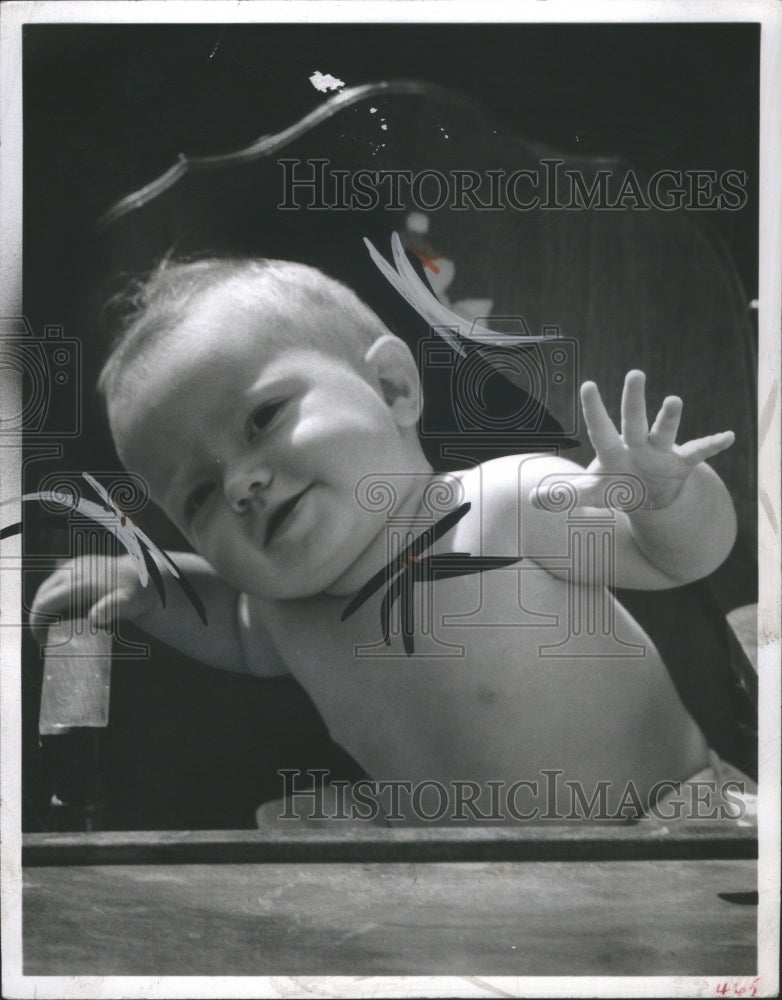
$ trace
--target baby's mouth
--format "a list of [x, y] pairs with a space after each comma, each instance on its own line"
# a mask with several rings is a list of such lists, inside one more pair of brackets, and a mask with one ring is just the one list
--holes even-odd
[[309, 488], [309, 486], [287, 500], [278, 505], [269, 517], [266, 526], [264, 542], [265, 546], [269, 544], [283, 523], [294, 510], [300, 499]]

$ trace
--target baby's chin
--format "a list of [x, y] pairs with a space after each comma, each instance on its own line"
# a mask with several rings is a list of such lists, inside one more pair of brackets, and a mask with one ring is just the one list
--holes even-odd
[[235, 589], [252, 597], [268, 601], [299, 600], [310, 599], [320, 595], [336, 598], [347, 597], [356, 593], [386, 562], [385, 522], [370, 521], [367, 525], [357, 525], [350, 537], [344, 537], [341, 545], [334, 542], [323, 547], [291, 553], [284, 558], [278, 553], [255, 561], [237, 552], [237, 559], [233, 561], [225, 550], [201, 553], [224, 580]]
[[227, 574], [223, 577], [238, 590], [254, 598], [267, 601], [288, 601], [312, 599], [320, 596], [328, 598], [346, 599], [354, 594], [365, 584], [373, 573], [357, 569], [361, 560], [357, 560], [345, 566], [334, 566], [330, 564], [328, 573], [316, 573], [304, 571], [288, 579], [277, 578], [269, 581], [248, 580], [243, 574], [241, 578], [232, 578]]
[[218, 574], [237, 590], [250, 597], [266, 601], [286, 601], [311, 599], [319, 596], [334, 597], [349, 596], [362, 586], [366, 579], [362, 579], [353, 587], [351, 580], [352, 575], [348, 571], [348, 567], [334, 566], [330, 564], [327, 572], [315, 572], [303, 566], [301, 572], [288, 575], [279, 574], [271, 579], [260, 580], [256, 577], [251, 577], [244, 573], [233, 574], [225, 567], [216, 567]]

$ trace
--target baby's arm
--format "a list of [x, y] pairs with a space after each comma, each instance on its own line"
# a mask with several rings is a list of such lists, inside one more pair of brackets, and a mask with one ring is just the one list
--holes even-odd
[[675, 445], [682, 405], [677, 397], [667, 397], [650, 431], [647, 422], [643, 372], [627, 373], [622, 402], [621, 435], [609, 418], [594, 382], [582, 386], [582, 403], [587, 429], [597, 456], [585, 472], [566, 460], [550, 457], [526, 463], [522, 483], [522, 528], [528, 551], [541, 553], [567, 551], [565, 517], [539, 508], [546, 507], [544, 476], [562, 479], [578, 493], [578, 507], [599, 514], [610, 502], [609, 482], [625, 478], [639, 486], [643, 498], [638, 509], [625, 513], [615, 509], [615, 584], [623, 588], [656, 589], [680, 585], [706, 576], [720, 565], [732, 548], [736, 533], [735, 511], [726, 487], [704, 460], [733, 444], [733, 434], [727, 431], [679, 446]]
[[61, 567], [45, 581], [36, 595], [31, 612], [32, 629], [41, 643], [46, 639], [46, 626], [40, 615], [56, 613], [68, 616], [79, 606], [89, 606], [89, 619], [95, 626], [106, 627], [112, 620], [121, 619], [132, 621], [150, 635], [207, 665], [236, 672], [250, 672], [259, 676], [272, 676], [288, 672], [271, 641], [254, 621], [251, 634], [239, 593], [222, 580], [202, 557], [191, 553], [169, 553], [172, 559], [196, 591], [206, 610], [207, 625], [203, 624], [190, 601], [169, 574], [163, 569], [166, 597], [165, 608], [150, 580], [142, 587], [133, 561], [130, 557], [104, 558], [99, 568], [95, 559], [72, 561]]

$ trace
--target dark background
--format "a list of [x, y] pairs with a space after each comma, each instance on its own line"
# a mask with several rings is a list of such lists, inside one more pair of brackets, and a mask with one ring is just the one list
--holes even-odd
[[[749, 204], [740, 212], [703, 213], [698, 223], [716, 229], [736, 264], [748, 301], [757, 295], [758, 25], [707, 25], [431, 25], [29, 26], [24, 35], [24, 311], [36, 334], [48, 323], [63, 324], [65, 335], [82, 341], [85, 385], [84, 434], [66, 441], [59, 462], [29, 461], [26, 488], [31, 489], [49, 469], [108, 470], [118, 467], [92, 386], [106, 348], [93, 321], [92, 298], [103, 257], [93, 224], [115, 201], [159, 176], [180, 154], [207, 155], [231, 151], [285, 127], [326, 99], [307, 80], [316, 69], [353, 85], [408, 76], [459, 89], [509, 121], [521, 135], [578, 156], [617, 156], [647, 175], [658, 169], [740, 169], [749, 172]], [[279, 793], [275, 767], [320, 766], [351, 775], [356, 769], [328, 739], [306, 696], [289, 680], [261, 682], [212, 672], [156, 646], [151, 660], [114, 665], [111, 726], [102, 739], [104, 823], [111, 827], [210, 827], [251, 825], [253, 804]], [[64, 742], [39, 750], [36, 728], [40, 662], [31, 640], [25, 646], [25, 826], [37, 830], [53, 822], [47, 807], [53, 781], [76, 801], [96, 796], [84, 758], [65, 764]], [[41, 536], [24, 540], [27, 553], [60, 552], [64, 541]], [[154, 514], [149, 517], [156, 542], [176, 546], [176, 536]], [[92, 741], [68, 753], [93, 754]], [[29, 591], [41, 580], [28, 573]]]

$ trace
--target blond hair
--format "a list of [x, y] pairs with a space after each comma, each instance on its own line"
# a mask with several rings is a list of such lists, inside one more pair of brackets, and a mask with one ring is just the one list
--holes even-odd
[[232, 301], [259, 311], [273, 329], [277, 342], [313, 347], [357, 361], [379, 337], [390, 332], [377, 315], [346, 286], [313, 267], [299, 263], [267, 259], [210, 257], [199, 260], [167, 263], [134, 285], [112, 304], [124, 307], [126, 318], [99, 375], [98, 388], [107, 402], [115, 394], [130, 366], [163, 342], [168, 334], [180, 326], [211, 293], [221, 288], [230, 289]]

